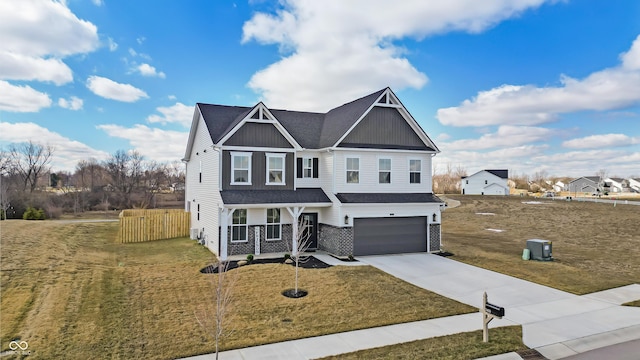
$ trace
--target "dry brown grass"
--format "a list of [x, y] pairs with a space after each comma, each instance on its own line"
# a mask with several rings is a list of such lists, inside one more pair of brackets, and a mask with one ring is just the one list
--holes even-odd
[[[445, 250], [455, 254], [453, 259], [577, 294], [583, 294], [640, 282], [640, 267], [637, 262], [640, 257], [640, 206], [603, 204], [599, 203], [514, 197], [468, 196], [453, 196], [446, 196], [461, 201], [461, 206], [445, 210], [443, 214], [443, 242]], [[554, 262], [523, 261], [521, 257], [527, 241], [533, 237], [553, 241]], [[543, 204], [523, 204], [528, 201], [539, 201]], [[486, 230], [490, 228], [506, 231], [499, 233]], [[477, 213], [494, 213], [495, 215], [477, 215]]]
[[[9, 341], [18, 338], [29, 343], [30, 359], [49, 359], [60, 358], [167, 359], [211, 352], [214, 344], [198, 324], [195, 317], [196, 309], [210, 305], [212, 274], [202, 274], [198, 271], [210, 263], [211, 255], [207, 250], [187, 238], [131, 244], [115, 244], [118, 223], [95, 223], [67, 224], [52, 221], [34, 222], [15, 220], [0, 223], [2, 253], [1, 262], [0, 345], [7, 351]], [[299, 284], [311, 294], [301, 299], [288, 299], [279, 293], [293, 285], [293, 266], [272, 264], [241, 267], [227, 274], [237, 277], [232, 305], [229, 310], [229, 330], [221, 348], [227, 349], [273, 342], [475, 311], [475, 309], [408, 284], [371, 267], [334, 267], [326, 269], [301, 269]]]
[[482, 331], [469, 332], [421, 340], [378, 348], [364, 350], [341, 355], [323, 358], [323, 360], [340, 360], [363, 359], [371, 360], [378, 359], [405, 359], [409, 360], [418, 359], [458, 360], [482, 358], [494, 355], [528, 349], [522, 342], [522, 330], [520, 326], [511, 326], [492, 329], [490, 331], [490, 341], [486, 343], [482, 342]]

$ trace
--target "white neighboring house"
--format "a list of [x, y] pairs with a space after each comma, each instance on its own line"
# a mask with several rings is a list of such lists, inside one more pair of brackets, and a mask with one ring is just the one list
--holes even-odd
[[614, 193], [620, 193], [624, 191], [624, 184], [623, 186], [624, 179], [620, 178], [606, 178], [604, 181], [604, 187], [606, 191]]
[[628, 181], [629, 187], [637, 192], [640, 192], [640, 178], [629, 178]]
[[557, 181], [553, 186], [553, 191], [557, 193], [564, 191], [566, 191], [567, 187], [567, 186], [564, 182], [560, 181]]
[[462, 194], [473, 195], [509, 195], [508, 178], [508, 170], [482, 170], [469, 176], [463, 177], [461, 179], [461, 184]]
[[[323, 250], [338, 256], [440, 251], [441, 240], [440, 220], [444, 202], [432, 193], [432, 157], [440, 151], [391, 90], [386, 88], [323, 113], [271, 109], [261, 102], [252, 107], [196, 104], [185, 156], [186, 168], [185, 208], [191, 212], [191, 234], [224, 260], [229, 255], [289, 252], [301, 231], [311, 239], [311, 248]], [[305, 228], [299, 228], [300, 220], [304, 220]]]

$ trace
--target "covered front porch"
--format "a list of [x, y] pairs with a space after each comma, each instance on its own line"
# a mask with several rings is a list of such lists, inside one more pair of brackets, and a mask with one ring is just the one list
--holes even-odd
[[219, 210], [220, 216], [220, 260], [225, 260], [232, 255], [238, 255], [272, 253], [289, 253], [295, 256], [300, 248], [317, 249], [317, 243], [320, 213], [323, 209], [333, 205], [321, 189], [302, 189], [294, 191], [260, 191], [256, 190], [238, 191], [222, 191], [223, 205]]

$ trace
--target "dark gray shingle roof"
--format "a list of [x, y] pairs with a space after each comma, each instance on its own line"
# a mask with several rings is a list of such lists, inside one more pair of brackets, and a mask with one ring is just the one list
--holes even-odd
[[508, 179], [508, 170], [485, 170], [488, 172], [503, 179]]
[[[295, 139], [303, 148], [315, 149], [333, 146], [355, 123], [374, 102], [387, 88], [376, 92], [333, 109], [326, 113], [291, 111], [287, 110], [269, 109], [282, 125]], [[229, 131], [255, 107], [229, 106], [199, 103], [195, 105], [200, 109], [212, 139], [217, 144], [224, 136]]]
[[227, 190], [221, 191], [221, 196], [224, 204], [282, 204], [305, 203], [324, 203], [331, 204], [331, 200], [327, 196], [321, 188], [299, 188], [296, 190]]
[[431, 193], [338, 193], [336, 196], [340, 202], [345, 203], [444, 203], [444, 201]]

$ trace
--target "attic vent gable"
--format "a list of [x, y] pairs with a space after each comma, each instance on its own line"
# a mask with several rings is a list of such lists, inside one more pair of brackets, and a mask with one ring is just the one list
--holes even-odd
[[261, 106], [259, 106], [254, 109], [254, 111], [250, 114], [249, 119], [254, 120], [264, 120], [268, 121], [271, 120], [268, 116], [266, 112]]
[[386, 92], [380, 99], [376, 104], [378, 106], [382, 106], [399, 107], [399, 103], [395, 97]]

